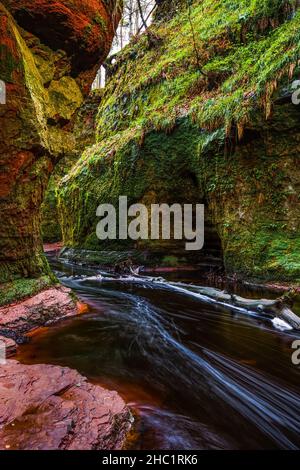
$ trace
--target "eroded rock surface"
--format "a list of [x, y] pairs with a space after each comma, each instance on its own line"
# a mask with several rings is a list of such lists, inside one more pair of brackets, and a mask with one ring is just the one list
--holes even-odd
[[99, 62], [99, 58], [103, 58], [108, 54], [119, 16], [116, 7], [117, 1], [85, 0], [2, 0], [3, 4], [7, 7], [21, 27], [39, 37], [42, 42], [53, 50], [63, 50], [71, 60], [71, 75], [78, 75], [86, 70], [90, 70]]
[[116, 392], [105, 390], [99, 386], [90, 384], [79, 373], [68, 368], [48, 365], [35, 365], [31, 366], [23, 365], [10, 359], [6, 365], [0, 366], [0, 449], [37, 450], [74, 450], [121, 449], [130, 428], [131, 416], [128, 408]]
[[13, 356], [16, 352], [17, 348], [17, 344], [16, 343], [13, 339], [5, 337], [0, 335], [0, 360], [3, 359], [3, 355], [2, 357], [1, 354], [3, 354], [3, 349], [4, 347], [4, 359], [8, 357]]
[[35, 328], [49, 324], [66, 317], [72, 316], [77, 314], [77, 308], [76, 303], [70, 294], [71, 290], [62, 286], [58, 286], [45, 290], [30, 298], [15, 304], [6, 306], [0, 308], [0, 334], [17, 339], [19, 335], [24, 334]]

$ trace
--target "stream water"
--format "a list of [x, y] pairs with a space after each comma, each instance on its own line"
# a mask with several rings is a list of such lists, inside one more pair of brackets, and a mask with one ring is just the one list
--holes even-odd
[[295, 449], [300, 448], [300, 368], [292, 364], [292, 342], [300, 337], [299, 333], [288, 329], [280, 330], [268, 317], [218, 304], [198, 294], [196, 279], [169, 279], [139, 279], [127, 277], [118, 279], [107, 273], [59, 262], [52, 257], [51, 265], [63, 284], [75, 290], [82, 300], [90, 306], [89, 313], [63, 321], [34, 335], [29, 344], [22, 346], [17, 359], [24, 363], [52, 363], [74, 368], [94, 382], [118, 391], [132, 409], [136, 417], [136, 435], [131, 444], [133, 449]]

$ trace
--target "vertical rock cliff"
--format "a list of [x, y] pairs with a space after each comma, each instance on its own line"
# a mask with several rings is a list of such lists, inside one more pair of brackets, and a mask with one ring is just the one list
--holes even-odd
[[[214, 239], [218, 240], [227, 273], [253, 279], [295, 281], [300, 280], [300, 203], [299, 139], [300, 107], [292, 103], [293, 83], [299, 76], [300, 42], [300, 21], [299, 2], [292, 0], [240, 1], [195, 0], [187, 2], [160, 2], [155, 21], [148, 32], [125, 48], [110, 67], [110, 78], [101, 101], [97, 118], [96, 145], [87, 149], [60, 187], [60, 209], [65, 246], [98, 250], [127, 248], [123, 243], [102, 244], [96, 237], [96, 208], [101, 203], [117, 204], [119, 195], [127, 195], [130, 203], [197, 202], [206, 204], [207, 219], [206, 246]], [[131, 242], [130, 247], [146, 248], [154, 253], [158, 248], [170, 255], [170, 247], [157, 246], [157, 242]]]
[[1, 0], [0, 5], [0, 79], [6, 83], [6, 103], [0, 106], [0, 283], [19, 278], [37, 277], [47, 272], [48, 268], [42, 252], [42, 245], [40, 233], [40, 208], [51, 172], [59, 160], [74, 148], [73, 124], [77, 112], [89, 91], [97, 69], [109, 52], [116, 27], [120, 17], [120, 3], [116, 0], [105, 1], [97, 0], [67, 0], [61, 1], [47, 0]]

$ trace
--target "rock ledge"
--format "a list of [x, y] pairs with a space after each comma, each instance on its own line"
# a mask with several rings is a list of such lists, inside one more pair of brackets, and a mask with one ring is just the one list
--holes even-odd
[[23, 365], [16, 361], [10, 359], [6, 365], [0, 366], [0, 450], [106, 450], [121, 449], [131, 426], [132, 417], [124, 402], [116, 392], [108, 391], [99, 386], [91, 384], [77, 372], [67, 368], [49, 365]]
[[71, 295], [71, 290], [61, 286], [55, 286], [55, 287], [47, 289], [28, 299], [19, 302], [15, 304], [11, 304], [0, 308], [0, 334], [13, 339], [18, 339], [18, 335], [22, 335], [38, 327], [51, 324], [62, 318], [73, 316], [77, 314], [78, 310], [75, 302]]

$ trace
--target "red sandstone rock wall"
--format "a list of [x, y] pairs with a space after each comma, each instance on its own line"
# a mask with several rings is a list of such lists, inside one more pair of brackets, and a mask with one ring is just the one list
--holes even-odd
[[20, 277], [36, 277], [48, 270], [42, 254], [40, 231], [40, 208], [49, 176], [58, 160], [74, 148], [74, 140], [72, 130], [75, 116], [90, 88], [98, 67], [108, 54], [121, 11], [116, 7], [118, 0], [105, 1], [99, 0], [67, 0], [63, 1], [47, 0], [1, 0], [0, 5], [0, 79], [6, 83], [7, 103], [0, 106], [0, 282], [5, 282]]
[[[84, 71], [92, 70], [95, 65], [99, 66], [100, 62], [105, 59], [110, 49], [113, 36], [120, 17], [120, 9], [117, 0], [107, 2], [100, 0], [65, 0], [61, 1], [51, 0], [4, 0], [2, 2], [11, 13], [19, 25], [39, 38], [42, 43], [54, 50], [60, 49], [66, 52], [71, 61], [71, 74], [75, 76], [79, 75]], [[85, 88], [89, 91], [90, 81]]]

